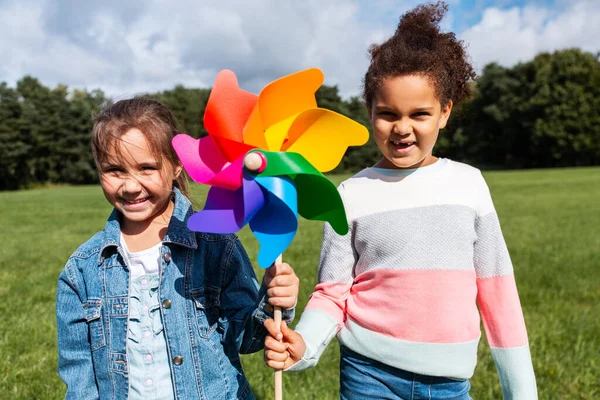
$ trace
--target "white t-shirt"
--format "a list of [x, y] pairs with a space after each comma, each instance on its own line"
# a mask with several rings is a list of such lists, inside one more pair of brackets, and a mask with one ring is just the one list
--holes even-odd
[[159, 269], [160, 259], [160, 251], [162, 244], [162, 242], [155, 245], [150, 248], [136, 252], [130, 252], [127, 246], [123, 235], [121, 233], [120, 238], [120, 243], [124, 251], [125, 260], [130, 270], [130, 279], [133, 280], [139, 278], [140, 276], [157, 273]]

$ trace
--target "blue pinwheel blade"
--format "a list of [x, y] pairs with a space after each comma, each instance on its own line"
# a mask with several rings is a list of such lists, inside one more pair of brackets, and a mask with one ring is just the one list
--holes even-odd
[[287, 177], [255, 177], [255, 181], [264, 188], [267, 196], [264, 206], [250, 221], [249, 225], [260, 245], [258, 256], [259, 267], [266, 268], [273, 264], [277, 257], [282, 254], [292, 241], [296, 233], [298, 225], [297, 206], [297, 193], [293, 181]]

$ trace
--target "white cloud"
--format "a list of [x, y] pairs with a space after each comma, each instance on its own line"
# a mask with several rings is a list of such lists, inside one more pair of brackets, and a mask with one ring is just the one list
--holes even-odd
[[316, 66], [324, 71], [327, 84], [338, 84], [343, 95], [356, 94], [368, 62], [366, 50], [373, 37], [372, 30], [360, 22], [359, 8], [356, 1], [337, 0], [327, 1], [283, 2], [275, 0], [248, 1], [238, 0], [204, 3], [192, 0], [144, 3], [137, 1], [126, 2], [127, 7], [116, 1], [91, 3], [68, 0], [52, 1], [11, 0], [0, 3], [0, 79], [12, 84], [26, 74], [31, 74], [50, 87], [62, 82], [74, 87], [101, 88], [113, 96], [126, 97], [137, 93], [171, 88], [179, 82], [189, 87], [209, 87], [219, 69], [227, 68], [236, 71], [242, 87], [255, 92], [271, 80], [301, 69]]
[[569, 3], [565, 3], [565, 7], [560, 9], [551, 9], [540, 7], [527, 6], [523, 8], [514, 8], [503, 10], [496, 8], [485, 8], [480, 22], [465, 31], [459, 36], [469, 44], [469, 52], [476, 68], [480, 69], [490, 62], [497, 62], [502, 65], [509, 66], [532, 59], [537, 54], [544, 51], [553, 51], [566, 48], [577, 47], [586, 51], [595, 52], [600, 51], [600, 45], [597, 38], [600, 37], [600, 2], [593, 0], [583, 0]]
[[51, 40], [44, 31], [41, 22], [43, 11], [42, 7], [33, 4], [28, 7], [20, 4], [10, 4], [0, 12], [0, 24], [2, 31], [0, 42], [0, 67], [1, 79], [14, 82], [25, 74], [29, 74], [43, 78], [49, 75], [53, 77], [55, 82], [74, 82], [81, 85], [85, 83], [89, 77], [100, 73], [113, 72], [116, 67], [100, 57], [81, 48], [77, 45], [67, 40]]
[[[337, 84], [343, 96], [359, 94], [362, 78], [368, 65], [367, 48], [372, 42], [379, 42], [393, 34], [400, 15], [417, 4], [420, 0], [317, 0], [295, 1], [263, 0], [223, 0], [212, 2], [181, 0], [171, 2], [132, 0], [105, 0], [101, 2], [84, 2], [77, 0], [0, 0], [0, 80], [12, 85], [27, 73], [38, 78], [48, 87], [63, 83], [76, 88], [100, 88], [115, 98], [128, 97], [137, 93], [169, 89], [180, 83], [188, 87], [210, 87], [218, 70], [227, 68], [235, 71], [243, 88], [255, 92], [274, 79], [303, 68], [318, 67], [324, 71], [327, 84]], [[574, 46], [597, 52], [599, 48], [595, 38], [600, 37], [600, 2], [593, 0], [579, 0], [573, 5], [565, 0], [564, 10], [558, 13], [542, 8], [485, 9], [480, 22], [458, 36], [470, 43], [470, 54], [478, 67], [495, 60], [507, 65], [530, 59], [539, 51]], [[444, 29], [460, 18], [460, 6], [452, 7], [444, 22]]]

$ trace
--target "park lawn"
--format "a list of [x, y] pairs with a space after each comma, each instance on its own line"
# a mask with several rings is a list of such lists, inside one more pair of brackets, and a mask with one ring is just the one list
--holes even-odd
[[[491, 172], [486, 174], [512, 258], [529, 335], [540, 399], [585, 399], [600, 398], [600, 234], [600, 168]], [[66, 260], [75, 248], [103, 226], [111, 209], [98, 186], [83, 186], [0, 193], [0, 399], [59, 399], [64, 397], [64, 387], [56, 372], [57, 357], [55, 315], [56, 280]], [[285, 399], [337, 399], [339, 357], [337, 343], [331, 343], [316, 368], [304, 372], [283, 374]], [[299, 314], [316, 282], [322, 223], [301, 220], [298, 234], [283, 258], [292, 265], [301, 279], [301, 290], [298, 306]], [[501, 399], [497, 375], [486, 341], [482, 339], [479, 350], [479, 363], [471, 382], [473, 399]], [[256, 396], [260, 399], [272, 399], [272, 372], [262, 363], [262, 353], [243, 357], [243, 364]], [[252, 260], [256, 260], [257, 244], [249, 231], [239, 233]], [[207, 188], [194, 184], [192, 195], [202, 205]], [[330, 176], [334, 182], [339, 183], [346, 176]], [[264, 272], [257, 268], [259, 278]]]

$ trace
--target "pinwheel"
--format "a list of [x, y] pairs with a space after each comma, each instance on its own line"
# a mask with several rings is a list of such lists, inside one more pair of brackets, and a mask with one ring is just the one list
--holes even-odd
[[[248, 223], [260, 245], [257, 263], [264, 268], [281, 261], [280, 256], [293, 240], [298, 226], [298, 214], [309, 220], [328, 221], [339, 235], [347, 233], [348, 225], [342, 201], [335, 186], [322, 173], [336, 168], [348, 146], [364, 144], [368, 139], [367, 128], [333, 111], [317, 107], [315, 94], [325, 78], [320, 70], [312, 68], [283, 77], [267, 85], [258, 96], [240, 89], [235, 74], [227, 69], [219, 72], [209, 98], [204, 115], [204, 124], [209, 136], [197, 140], [182, 133], [173, 138], [173, 145], [184, 167], [193, 180], [211, 186], [203, 209], [190, 217], [187, 223], [189, 230], [217, 233], [235, 233]], [[276, 373], [276, 397], [281, 384]], [[278, 326], [281, 313], [276, 309], [275, 319]]]

